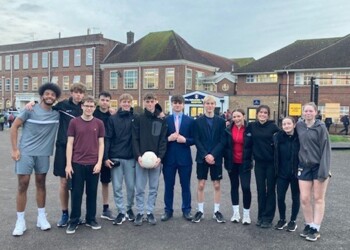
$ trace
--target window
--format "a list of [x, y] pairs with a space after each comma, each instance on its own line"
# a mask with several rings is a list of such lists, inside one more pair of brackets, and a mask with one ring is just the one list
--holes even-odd
[[22, 90], [24, 91], [28, 91], [29, 87], [29, 78], [28, 77], [24, 77], [23, 79], [23, 83]]
[[16, 91], [19, 91], [19, 78], [14, 78], [14, 89], [12, 90]]
[[10, 83], [10, 79], [6, 79], [5, 84], [5, 91], [10, 91], [10, 85], [11, 87]]
[[32, 56], [32, 68], [34, 69], [38, 68], [38, 53], [33, 53]]
[[69, 90], [69, 76], [63, 76], [63, 84], [62, 89], [65, 90]]
[[110, 79], [109, 88], [112, 89], [117, 89], [118, 87], [118, 71], [111, 71], [110, 74]]
[[63, 67], [69, 67], [69, 50], [64, 50], [63, 53]]
[[341, 117], [349, 114], [349, 106], [340, 106], [340, 115]]
[[48, 77], [42, 77], [42, 84], [44, 84], [48, 82]]
[[200, 71], [196, 71], [196, 77], [195, 90], [203, 90], [203, 85], [202, 78], [204, 77], [204, 73]]
[[86, 82], [85, 80], [86, 88], [88, 90], [92, 90], [93, 86], [92, 85], [92, 75], [86, 75], [85, 78]]
[[58, 76], [52, 76], [51, 81], [53, 83], [58, 84]]
[[169, 100], [165, 100], [164, 113], [167, 114], [170, 112], [170, 107], [171, 105]]
[[2, 71], [2, 56], [0, 56], [0, 71]]
[[32, 91], [37, 91], [38, 89], [38, 77], [32, 77]]
[[80, 75], [75, 75], [73, 79], [73, 83], [80, 83], [81, 82], [80, 79]]
[[138, 100], [133, 100], [132, 103], [132, 107], [134, 107], [138, 106]]
[[19, 55], [14, 55], [14, 69], [17, 70], [19, 69]]
[[11, 68], [11, 55], [7, 55], [6, 57], [5, 55], [5, 70], [10, 70]]
[[123, 72], [124, 78], [124, 89], [137, 89], [138, 73], [138, 71], [136, 70], [124, 70], [124, 74]]
[[191, 90], [192, 88], [192, 69], [186, 69], [186, 89]]
[[74, 52], [74, 66], [81, 66], [81, 50], [79, 49], [75, 49]]
[[23, 69], [28, 69], [29, 59], [28, 54], [23, 54]]
[[278, 80], [277, 74], [273, 73], [269, 74], [253, 75], [247, 75], [246, 78], [246, 83], [277, 83], [277, 78]]
[[48, 52], [42, 52], [42, 68], [48, 68]]
[[295, 76], [295, 85], [301, 86], [306, 85], [310, 85], [311, 81], [311, 77], [315, 77], [315, 84], [317, 84], [323, 86], [339, 86], [350, 85], [350, 71], [329, 72], [325, 71], [326, 72], [312, 72], [296, 73]]
[[58, 67], [59, 62], [58, 57], [58, 51], [53, 51], [52, 54], [52, 67]]
[[165, 88], [168, 89], [174, 89], [175, 87], [175, 69], [173, 68], [166, 68], [165, 71]]
[[158, 89], [158, 75], [159, 77], [158, 69], [144, 69], [144, 73], [143, 88], [146, 89]]
[[86, 65], [88, 66], [93, 65], [93, 49], [95, 48], [86, 48]]

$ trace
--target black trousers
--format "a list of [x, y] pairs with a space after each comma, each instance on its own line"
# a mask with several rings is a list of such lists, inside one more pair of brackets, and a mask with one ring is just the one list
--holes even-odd
[[295, 221], [299, 212], [300, 204], [300, 193], [299, 189], [298, 180], [296, 177], [292, 177], [287, 179], [285, 178], [278, 177], [277, 180], [277, 194], [278, 206], [280, 217], [280, 219], [286, 220], [286, 206], [285, 202], [286, 194], [289, 186], [290, 184], [292, 203], [291, 215], [290, 219], [291, 221]]
[[[84, 187], [85, 187], [86, 197], [86, 217], [85, 217], [87, 224], [95, 220], [96, 212], [96, 205], [98, 182], [99, 178], [99, 174], [93, 174], [94, 165], [84, 165], [73, 163], [72, 166], [74, 172], [72, 176], [71, 204], [71, 208], [70, 221], [72, 223], [78, 223], [81, 216], [81, 212], [82, 198], [84, 191]], [[86, 182], [86, 188], [85, 184]]]
[[263, 162], [255, 161], [255, 174], [257, 190], [258, 204], [258, 220], [262, 220], [264, 222], [272, 223], [275, 214], [276, 206], [276, 191], [275, 193], [276, 181], [274, 163], [272, 162]]
[[241, 184], [241, 187], [243, 195], [243, 207], [246, 209], [250, 209], [251, 203], [251, 196], [252, 198], [250, 186], [251, 178], [251, 171], [248, 171], [244, 172], [243, 169], [243, 165], [241, 164], [233, 164], [233, 166], [232, 170], [229, 174], [230, 181], [231, 185], [231, 197], [232, 205], [239, 205], [239, 184]]

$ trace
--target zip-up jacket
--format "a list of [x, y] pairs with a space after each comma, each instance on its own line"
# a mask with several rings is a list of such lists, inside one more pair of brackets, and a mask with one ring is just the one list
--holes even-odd
[[142, 156], [144, 152], [148, 151], [152, 151], [156, 154], [158, 158], [163, 159], [165, 155], [166, 151], [167, 141], [166, 135], [167, 131], [167, 124], [165, 119], [159, 117], [161, 110], [157, 109], [152, 113], [146, 109], [144, 109], [144, 113], [138, 116], [135, 116], [132, 122], [132, 141], [134, 156], [137, 161], [139, 156]]
[[288, 135], [282, 130], [274, 134], [273, 138], [274, 142], [274, 163], [277, 176], [281, 178], [288, 179], [292, 177], [292, 176], [297, 177], [296, 175], [298, 167], [299, 162], [298, 155], [300, 147], [298, 136], [296, 131], [294, 131], [293, 135]]
[[331, 151], [329, 134], [325, 125], [322, 121], [316, 120], [314, 124], [310, 127], [307, 127], [306, 123], [303, 121], [298, 122], [296, 126], [299, 138], [300, 143], [299, 160], [299, 164], [303, 167], [311, 167], [319, 165], [318, 175], [318, 179], [322, 181], [326, 179], [330, 176], [330, 169]]
[[81, 103], [75, 104], [74, 103], [72, 97], [69, 97], [71, 98], [62, 101], [53, 106], [53, 110], [59, 111], [60, 115], [59, 123], [59, 127], [57, 135], [56, 145], [61, 146], [65, 146], [67, 143], [67, 132], [69, 124], [71, 119], [78, 117], [82, 115]]
[[109, 117], [107, 124], [105, 140], [104, 160], [113, 158], [128, 159], [133, 159], [132, 134], [132, 119], [134, 118], [133, 111], [132, 107], [130, 111], [124, 111], [120, 109], [117, 112], [117, 113]]

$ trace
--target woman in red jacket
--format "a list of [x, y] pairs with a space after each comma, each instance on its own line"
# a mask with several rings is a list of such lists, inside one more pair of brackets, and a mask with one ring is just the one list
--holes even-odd
[[230, 124], [226, 130], [227, 145], [225, 155], [225, 167], [228, 171], [230, 179], [231, 185], [231, 196], [233, 212], [233, 216], [231, 218], [231, 222], [238, 223], [241, 218], [239, 210], [239, 185], [241, 182], [241, 186], [243, 195], [243, 216], [242, 223], [245, 225], [249, 225], [251, 222], [250, 216], [251, 194], [250, 186], [251, 178], [251, 171], [243, 171], [243, 149], [244, 145], [245, 123], [245, 112], [241, 109], [235, 109], [232, 113], [232, 120]]

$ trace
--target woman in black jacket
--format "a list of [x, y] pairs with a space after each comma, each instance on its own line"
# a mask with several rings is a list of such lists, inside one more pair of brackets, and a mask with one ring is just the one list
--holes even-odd
[[253, 156], [255, 163], [255, 167], [254, 169], [257, 189], [258, 203], [258, 219], [256, 225], [262, 228], [270, 228], [274, 217], [276, 206], [276, 194], [275, 189], [276, 177], [274, 163], [274, 157], [273, 136], [279, 129], [275, 123], [269, 120], [270, 108], [266, 105], [260, 105], [257, 109], [257, 121], [249, 123], [246, 129], [246, 133], [244, 145], [244, 151], [243, 162], [245, 171], [248, 171], [252, 168], [250, 163]]
[[[296, 220], [300, 206], [300, 194], [297, 175], [298, 165], [299, 164], [298, 155], [300, 147], [298, 136], [295, 129], [295, 120], [291, 117], [285, 117], [282, 121], [282, 131], [277, 132], [274, 136], [275, 158], [275, 165], [277, 176], [277, 197], [280, 219], [274, 228], [282, 231], [286, 226], [288, 231], [295, 231], [297, 227]], [[292, 208], [290, 221], [287, 225], [286, 218], [286, 209], [285, 198], [289, 185], [290, 185], [292, 197]]]

